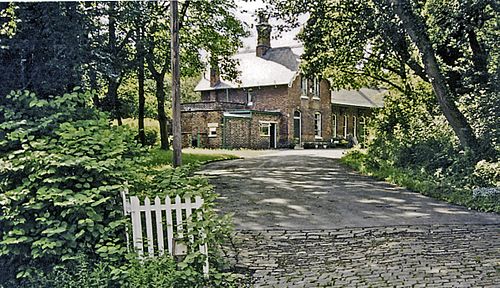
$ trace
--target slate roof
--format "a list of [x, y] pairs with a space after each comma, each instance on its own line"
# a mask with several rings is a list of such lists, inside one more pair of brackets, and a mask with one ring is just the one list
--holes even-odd
[[[209, 68], [195, 88], [195, 91], [205, 91], [236, 88], [246, 88], [263, 86], [288, 85], [293, 81], [297, 74], [300, 62], [300, 58], [304, 50], [302, 46], [295, 46], [293, 47], [279, 47], [269, 49], [263, 57], [257, 57], [255, 51], [247, 51], [238, 53], [234, 57], [239, 63], [238, 69], [240, 70], [239, 82], [222, 79], [216, 87], [210, 87], [209, 77]], [[383, 107], [383, 97], [386, 91], [382, 89], [362, 88], [359, 90], [343, 90], [331, 91], [331, 103], [339, 105], [373, 108], [379, 107]]]
[[240, 83], [221, 79], [220, 83], [214, 87], [210, 87], [209, 76], [209, 68], [194, 90], [197, 91], [205, 91], [232, 88], [241, 88], [280, 85], [288, 85], [295, 77], [299, 67], [300, 56], [303, 52], [303, 47], [279, 47], [269, 49], [263, 57], [257, 57], [255, 51], [240, 52], [233, 57], [240, 62], [238, 68], [241, 73], [239, 77]]
[[387, 91], [383, 89], [362, 88], [359, 90], [343, 90], [331, 91], [331, 103], [339, 105], [351, 106], [373, 108], [383, 107], [383, 98]]

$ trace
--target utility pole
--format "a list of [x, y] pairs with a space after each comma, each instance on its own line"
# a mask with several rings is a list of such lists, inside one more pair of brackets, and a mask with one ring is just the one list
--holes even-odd
[[173, 148], [173, 166], [178, 167], [182, 165], [181, 150], [182, 150], [181, 127], [180, 95], [180, 69], [179, 64], [180, 60], [179, 53], [179, 30], [178, 7], [178, 0], [170, 0], [171, 14], [171, 61], [172, 83], [172, 102]]

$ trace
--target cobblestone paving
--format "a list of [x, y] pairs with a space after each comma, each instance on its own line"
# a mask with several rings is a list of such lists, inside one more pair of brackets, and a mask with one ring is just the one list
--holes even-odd
[[235, 234], [235, 248], [229, 249], [230, 259], [238, 268], [250, 270], [254, 287], [500, 287], [500, 225], [434, 225], [352, 228], [301, 231], [285, 230], [240, 230]]

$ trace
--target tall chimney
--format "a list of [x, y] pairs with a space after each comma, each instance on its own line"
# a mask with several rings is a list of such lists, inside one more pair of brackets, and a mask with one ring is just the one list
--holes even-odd
[[210, 87], [214, 87], [220, 83], [220, 75], [219, 70], [217, 66], [210, 65]]
[[261, 57], [271, 48], [271, 43], [270, 45], [271, 37], [271, 32], [272, 28], [268, 21], [269, 16], [263, 11], [258, 11], [258, 24], [256, 25], [257, 31], [257, 37], [256, 56]]

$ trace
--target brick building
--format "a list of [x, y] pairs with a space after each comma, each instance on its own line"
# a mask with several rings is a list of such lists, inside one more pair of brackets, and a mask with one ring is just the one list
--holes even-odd
[[[307, 143], [326, 143], [335, 139], [364, 133], [363, 124], [357, 124], [368, 116], [372, 107], [378, 107], [379, 102], [372, 99], [383, 91], [371, 89], [364, 89], [357, 91], [332, 91], [328, 81], [317, 78], [310, 79], [302, 76], [299, 70], [300, 56], [303, 51], [303, 47], [285, 47], [271, 48], [270, 43], [271, 27], [262, 16], [257, 26], [258, 42], [255, 51], [239, 53], [233, 57], [238, 60], [240, 75], [238, 81], [229, 81], [220, 78], [216, 69], [210, 69], [196, 87], [201, 94], [201, 102], [183, 104], [181, 116], [184, 146], [212, 148], [250, 148], [255, 149], [278, 148], [290, 148]], [[339, 123], [340, 119], [347, 122]]]

